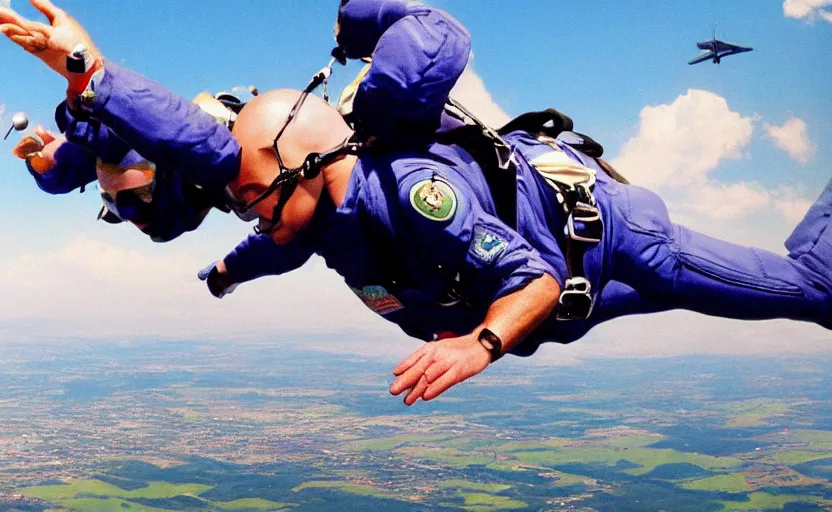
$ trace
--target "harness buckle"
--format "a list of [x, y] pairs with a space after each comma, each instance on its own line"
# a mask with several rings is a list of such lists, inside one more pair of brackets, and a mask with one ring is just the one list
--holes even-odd
[[568, 216], [566, 225], [568, 237], [573, 240], [588, 243], [600, 243], [603, 236], [603, 224], [599, 209], [595, 206], [579, 202], [571, 210]]
[[566, 280], [558, 301], [558, 307], [556, 316], [556, 320], [561, 321], [584, 320], [588, 319], [593, 309], [594, 304], [591, 294], [591, 284], [585, 277], [574, 277]]

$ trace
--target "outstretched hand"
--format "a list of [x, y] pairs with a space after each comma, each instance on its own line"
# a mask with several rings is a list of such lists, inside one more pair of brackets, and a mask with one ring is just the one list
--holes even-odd
[[96, 60], [100, 61], [101, 55], [89, 35], [78, 22], [64, 11], [56, 7], [48, 0], [30, 0], [33, 6], [47, 18], [49, 25], [39, 22], [28, 20], [9, 8], [0, 7], [0, 32], [31, 54], [37, 57], [53, 70], [68, 80], [71, 86], [79, 77], [69, 72], [66, 67], [66, 59], [79, 44], [83, 44]]
[[391, 394], [398, 395], [409, 389], [404, 401], [407, 406], [411, 405], [421, 398], [426, 401], [433, 399], [451, 387], [483, 371], [491, 361], [491, 355], [479, 342], [474, 335], [451, 338], [428, 343], [405, 359], [392, 372], [397, 376], [390, 389]]

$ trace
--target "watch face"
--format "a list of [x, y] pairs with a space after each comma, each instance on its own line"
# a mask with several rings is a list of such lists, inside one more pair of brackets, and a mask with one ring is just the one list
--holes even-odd
[[495, 348], [493, 344], [491, 342], [486, 339], [481, 339], [480, 342], [483, 346], [489, 350], [493, 350]]

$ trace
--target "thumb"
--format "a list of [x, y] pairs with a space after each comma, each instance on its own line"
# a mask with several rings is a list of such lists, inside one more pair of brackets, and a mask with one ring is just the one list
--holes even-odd
[[199, 271], [197, 275], [200, 280], [205, 281], [210, 276], [211, 272], [216, 268], [217, 262], [215, 261]]

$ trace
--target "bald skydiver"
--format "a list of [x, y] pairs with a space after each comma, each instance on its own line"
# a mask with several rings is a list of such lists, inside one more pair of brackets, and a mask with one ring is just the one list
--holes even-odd
[[[394, 395], [407, 391], [406, 404], [433, 398], [479, 371], [506, 353], [529, 354], [545, 341], [573, 341], [562, 334], [567, 325], [610, 319], [629, 309], [606, 308], [602, 299], [611, 282], [621, 283], [638, 293], [626, 296], [652, 303], [657, 309], [686, 309], [715, 316], [747, 320], [790, 318], [832, 328], [832, 188], [831, 182], [787, 241], [788, 257], [713, 239], [671, 222], [662, 199], [646, 189], [618, 182], [596, 159], [536, 129], [499, 130], [496, 134], [482, 127], [498, 156], [504, 150], [516, 188], [514, 211], [501, 217], [497, 191], [486, 177], [495, 162], [478, 160], [461, 144], [436, 142], [435, 135], [450, 90], [464, 67], [471, 47], [467, 32], [444, 12], [405, 0], [350, 0], [341, 4], [336, 32], [340, 50], [350, 58], [372, 57], [372, 66], [357, 88], [351, 115], [357, 135], [352, 135], [335, 111], [317, 101], [302, 103], [290, 93], [260, 97], [242, 111], [234, 132], [245, 153], [240, 174], [230, 186], [242, 204], [258, 211], [261, 232], [276, 241], [270, 265], [258, 266], [247, 247], [268, 246], [263, 235], [249, 239], [224, 259], [230, 282], [269, 268], [287, 272], [299, 266], [313, 253], [320, 254], [369, 308], [414, 336], [429, 342], [395, 368]], [[291, 170], [309, 154], [328, 154], [346, 150], [303, 180]], [[309, 192], [305, 209], [283, 208], [287, 186], [305, 186]], [[346, 151], [350, 142], [369, 141], [363, 150]]]

